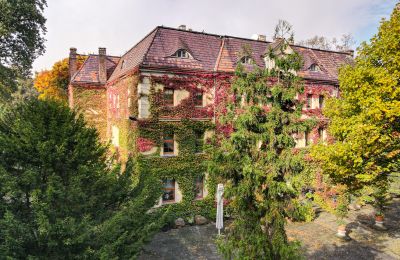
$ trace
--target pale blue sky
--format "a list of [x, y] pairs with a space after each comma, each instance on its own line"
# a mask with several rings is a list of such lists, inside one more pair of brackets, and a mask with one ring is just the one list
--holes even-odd
[[44, 13], [47, 19], [46, 53], [34, 62], [34, 71], [50, 68], [54, 62], [68, 56], [69, 47], [76, 47], [79, 53], [96, 53], [99, 47], [106, 47], [109, 55], [121, 55], [158, 25], [173, 27], [184, 24], [196, 31], [244, 37], [249, 38], [254, 34], [265, 34], [270, 40], [275, 25], [279, 19], [285, 19], [294, 26], [296, 42], [317, 35], [340, 38], [342, 34], [351, 33], [356, 37], [358, 47], [360, 42], [369, 40], [376, 32], [381, 18], [389, 16], [398, 0], [240, 0], [92, 0], [48, 0], [48, 6]]

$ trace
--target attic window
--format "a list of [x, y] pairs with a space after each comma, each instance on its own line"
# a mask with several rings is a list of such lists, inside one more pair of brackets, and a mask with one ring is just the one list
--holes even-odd
[[122, 60], [121, 65], [121, 69], [125, 68], [125, 64], [126, 66], [125, 61], [126, 60]]
[[182, 58], [190, 58], [190, 55], [188, 51], [184, 49], [178, 49], [180, 50], [176, 51], [174, 55], [173, 56], [173, 57]]
[[244, 64], [251, 64], [252, 62], [252, 58], [249, 56], [243, 56], [240, 60], [241, 63]]
[[318, 65], [314, 63], [315, 64], [313, 64], [309, 67], [309, 71], [317, 72], [320, 71], [320, 67]]

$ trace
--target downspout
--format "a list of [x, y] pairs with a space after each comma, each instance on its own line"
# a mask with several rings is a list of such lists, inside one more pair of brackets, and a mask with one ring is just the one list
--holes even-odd
[[219, 53], [218, 55], [216, 64], [214, 68], [213, 93], [214, 99], [213, 120], [214, 125], [216, 122], [216, 76], [218, 72], [218, 69], [222, 54], [223, 49], [224, 47], [225, 39], [223, 36], [219, 36], [222, 38], [222, 41]]

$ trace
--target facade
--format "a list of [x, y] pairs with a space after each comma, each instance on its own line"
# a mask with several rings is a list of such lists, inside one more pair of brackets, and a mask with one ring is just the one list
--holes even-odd
[[[255, 64], [261, 67], [272, 67], [275, 63], [265, 54], [271, 49], [276, 49], [283, 41], [267, 42], [261, 34], [257, 40], [190, 31], [183, 26], [178, 29], [163, 27], [157, 27], [121, 57], [108, 56], [105, 48], [99, 48], [98, 55], [90, 55], [80, 69], [76, 70], [76, 60], [77, 52], [75, 48], [70, 48], [70, 69], [69, 102], [70, 106], [81, 111], [89, 123], [97, 128], [102, 140], [111, 143], [111, 147], [118, 153], [122, 162], [131, 155], [142, 159], [144, 169], [158, 176], [163, 183], [163, 194], [159, 204], [182, 202], [192, 203], [207, 197], [205, 155], [203, 151], [204, 144], [212, 135], [214, 131], [228, 131], [218, 124], [218, 117], [224, 110], [224, 103], [229, 82], [238, 63], [250, 69]], [[318, 126], [311, 133], [300, 133], [296, 136], [297, 148], [305, 147], [313, 142], [324, 141], [328, 138], [325, 130], [326, 124], [321, 112], [326, 96], [338, 97], [338, 70], [341, 65], [352, 61], [353, 53], [320, 50], [293, 45], [289, 45], [284, 52], [297, 52], [302, 56], [304, 63], [303, 67], [298, 73], [304, 80], [305, 92], [297, 98], [304, 101], [303, 117], [316, 116], [319, 120]]]

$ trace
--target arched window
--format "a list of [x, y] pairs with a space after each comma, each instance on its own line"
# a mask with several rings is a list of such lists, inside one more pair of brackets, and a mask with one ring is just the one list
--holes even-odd
[[251, 64], [252, 62], [252, 58], [249, 56], [243, 56], [240, 60], [241, 63], [244, 64]]
[[313, 64], [309, 67], [309, 71], [317, 72], [320, 71], [320, 67], [318, 65], [314, 63], [315, 64]]
[[188, 51], [184, 49], [178, 49], [180, 50], [176, 51], [174, 55], [173, 56], [173, 57], [182, 58], [189, 58], [191, 57]]

